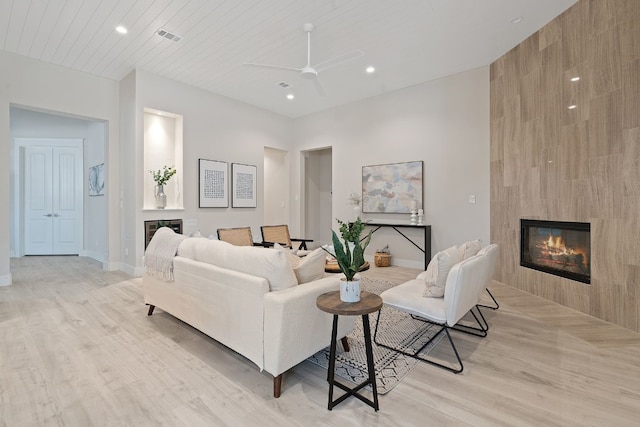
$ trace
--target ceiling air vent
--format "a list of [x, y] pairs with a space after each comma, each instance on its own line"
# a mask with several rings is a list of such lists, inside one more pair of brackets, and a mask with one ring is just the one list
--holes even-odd
[[155, 33], [158, 35], [171, 41], [176, 42], [180, 41], [183, 38], [166, 30], [161, 28]]
[[289, 88], [291, 85], [289, 83], [282, 81], [283, 82], [279, 82], [277, 85], [282, 88]]

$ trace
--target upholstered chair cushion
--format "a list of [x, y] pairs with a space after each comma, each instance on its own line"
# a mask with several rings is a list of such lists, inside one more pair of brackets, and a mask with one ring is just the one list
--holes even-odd
[[481, 242], [479, 238], [475, 240], [469, 241], [464, 243], [458, 247], [460, 258], [460, 260], [464, 260], [469, 258], [472, 256], [476, 255], [481, 248]]
[[438, 252], [431, 261], [428, 266], [424, 277], [425, 285], [425, 289], [423, 295], [425, 297], [439, 298], [444, 296], [446, 282], [449, 272], [454, 265], [460, 261], [460, 255], [457, 246], [453, 246], [445, 250]]

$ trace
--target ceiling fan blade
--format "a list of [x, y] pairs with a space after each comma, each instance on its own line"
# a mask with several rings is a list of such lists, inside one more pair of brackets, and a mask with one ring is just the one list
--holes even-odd
[[292, 71], [301, 72], [302, 70], [301, 68], [297, 68], [285, 67], [273, 65], [264, 64], [250, 63], [245, 63], [242, 65], [246, 66], [264, 68], [274, 69], [278, 69]]
[[364, 52], [358, 49], [353, 51], [337, 56], [313, 66], [314, 69], [319, 72], [323, 71], [349, 61], [360, 57], [364, 55]]
[[312, 81], [319, 95], [322, 97], [326, 96], [326, 95], [322, 86], [318, 78], [316, 78], [312, 80]]

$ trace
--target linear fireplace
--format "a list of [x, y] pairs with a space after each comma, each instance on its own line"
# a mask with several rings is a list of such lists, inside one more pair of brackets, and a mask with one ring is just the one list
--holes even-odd
[[520, 265], [526, 267], [553, 274], [585, 283], [590, 283], [590, 264], [591, 260], [590, 245], [590, 223], [531, 220], [521, 218], [521, 240]]

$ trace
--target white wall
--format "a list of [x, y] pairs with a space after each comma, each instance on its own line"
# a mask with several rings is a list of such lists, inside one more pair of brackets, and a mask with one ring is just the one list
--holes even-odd
[[[6, 52], [0, 50], [0, 150], [5, 153], [10, 153], [11, 146], [10, 133], [10, 104], [41, 109], [94, 119], [107, 121], [109, 128], [108, 152], [110, 156], [113, 150], [117, 151], [118, 120], [117, 85], [114, 81], [79, 72]], [[10, 155], [0, 156], [0, 202], [0, 224], [4, 224], [0, 228], [0, 285], [9, 284], [11, 280], [9, 260], [10, 254], [10, 220], [11, 216], [10, 191]], [[118, 171], [113, 172], [117, 165], [111, 165], [107, 187], [118, 188]], [[117, 204], [117, 200], [108, 200], [110, 215]]]
[[[216, 234], [217, 228], [251, 226], [254, 236], [260, 236], [260, 227], [264, 220], [264, 146], [287, 151], [291, 149], [291, 119], [242, 103], [139, 70], [134, 73], [136, 87], [124, 89], [121, 83], [121, 98], [126, 92], [129, 104], [135, 98], [135, 141], [131, 147], [124, 140], [122, 147], [128, 152], [121, 157], [134, 164], [123, 170], [123, 183], [127, 182], [126, 192], [136, 192], [132, 199], [125, 204], [124, 214], [127, 234], [131, 240], [124, 244], [129, 253], [126, 270], [133, 268], [136, 274], [142, 274], [142, 258], [144, 247], [144, 220], [181, 218], [185, 221], [184, 234], [200, 230], [203, 235]], [[143, 133], [143, 108], [148, 108], [183, 115], [183, 195], [184, 209], [176, 210], [143, 211], [144, 172]], [[257, 166], [257, 208], [198, 208], [198, 162], [199, 158], [229, 162], [248, 164]], [[132, 137], [129, 123], [123, 131], [127, 138]], [[186, 219], [197, 224], [192, 226], [186, 224]], [[128, 111], [122, 110], [122, 114], [127, 115]]]
[[[349, 192], [361, 192], [361, 167], [367, 165], [423, 160], [424, 164], [424, 199], [425, 223], [432, 225], [432, 256], [437, 251], [470, 239], [479, 238], [486, 244], [489, 239], [489, 68], [484, 67], [397, 91], [294, 120], [294, 139], [297, 149], [302, 151], [325, 147], [333, 147], [333, 217], [349, 220], [353, 217], [352, 207], [346, 202]], [[393, 230], [383, 229], [377, 232], [367, 252], [370, 256], [374, 250], [388, 243], [392, 252], [394, 264], [420, 268], [423, 264], [422, 255]], [[379, 214], [362, 214], [365, 219], [382, 222], [409, 223], [409, 215]], [[302, 179], [299, 175], [301, 156], [293, 156], [299, 160], [292, 166], [293, 186], [292, 191], [299, 194]], [[469, 204], [469, 195], [476, 195], [476, 204]], [[410, 230], [416, 238], [421, 234], [415, 230]], [[295, 212], [292, 218], [300, 218]]]
[[305, 159], [304, 174], [306, 178], [303, 198], [305, 223], [304, 231], [297, 235], [304, 238], [309, 238], [315, 240], [309, 247], [320, 246], [324, 244], [331, 244], [332, 210], [332, 149], [313, 150], [303, 153]]
[[[331, 147], [333, 152], [333, 217], [349, 219], [354, 215], [346, 200], [348, 193], [360, 190], [361, 167], [365, 165], [420, 160], [425, 163], [425, 221], [433, 226], [433, 251], [479, 236], [487, 243], [489, 236], [489, 84], [488, 66], [295, 120], [143, 72], [133, 72], [120, 83], [0, 51], [0, 149], [9, 154], [11, 146], [9, 104], [88, 118], [106, 122], [105, 162], [108, 166], [105, 201], [109, 215], [103, 230], [108, 240], [107, 266], [139, 273], [144, 242], [143, 220], [169, 216], [195, 220], [197, 225], [185, 228], [186, 233], [200, 229], [205, 235], [220, 227], [251, 225], [256, 236], [264, 219], [264, 146], [289, 151], [292, 178], [289, 199], [292, 234], [300, 233], [301, 151]], [[182, 114], [184, 118], [184, 210], [172, 212], [143, 212], [143, 133], [142, 114], [145, 107]], [[258, 167], [258, 207], [254, 209], [202, 209], [197, 207], [197, 158], [252, 164]], [[0, 285], [10, 283], [10, 155], [0, 157], [0, 214], [0, 272]], [[403, 241], [381, 231], [371, 250], [389, 242], [396, 262], [419, 266], [420, 258]], [[378, 215], [369, 219], [408, 222], [406, 216]], [[470, 205], [467, 198], [475, 193], [477, 204]], [[119, 254], [128, 249], [129, 256]]]
[[[290, 175], [289, 156], [288, 151], [281, 150], [265, 147], [264, 152], [264, 215], [263, 224], [268, 225], [289, 224], [290, 216], [290, 201], [289, 197], [290, 191]], [[261, 235], [254, 236], [254, 240], [259, 242]]]
[[[108, 263], [108, 229], [105, 225], [109, 224], [107, 196], [89, 196], [87, 188], [88, 178], [88, 168], [104, 163], [105, 182], [108, 182], [109, 165], [106, 159], [107, 124], [103, 122], [87, 122], [87, 135], [84, 146], [84, 180], [85, 184], [84, 213], [84, 249], [87, 256], [104, 263]], [[110, 190], [105, 186], [105, 193]]]
[[137, 207], [137, 197], [142, 197], [142, 193], [137, 193], [138, 181], [142, 179], [142, 170], [136, 173], [135, 168], [142, 158], [140, 154], [142, 141], [142, 132], [137, 133], [137, 113], [142, 120], [143, 110], [138, 111], [136, 103], [136, 72], [133, 71], [120, 81], [119, 86], [120, 135], [121, 147], [119, 161], [121, 168], [121, 185], [118, 196], [120, 205], [119, 215], [120, 223], [119, 233], [121, 237], [119, 250], [121, 255], [120, 269], [130, 274], [134, 274], [136, 265], [135, 246], [136, 226], [141, 221], [141, 212]]

